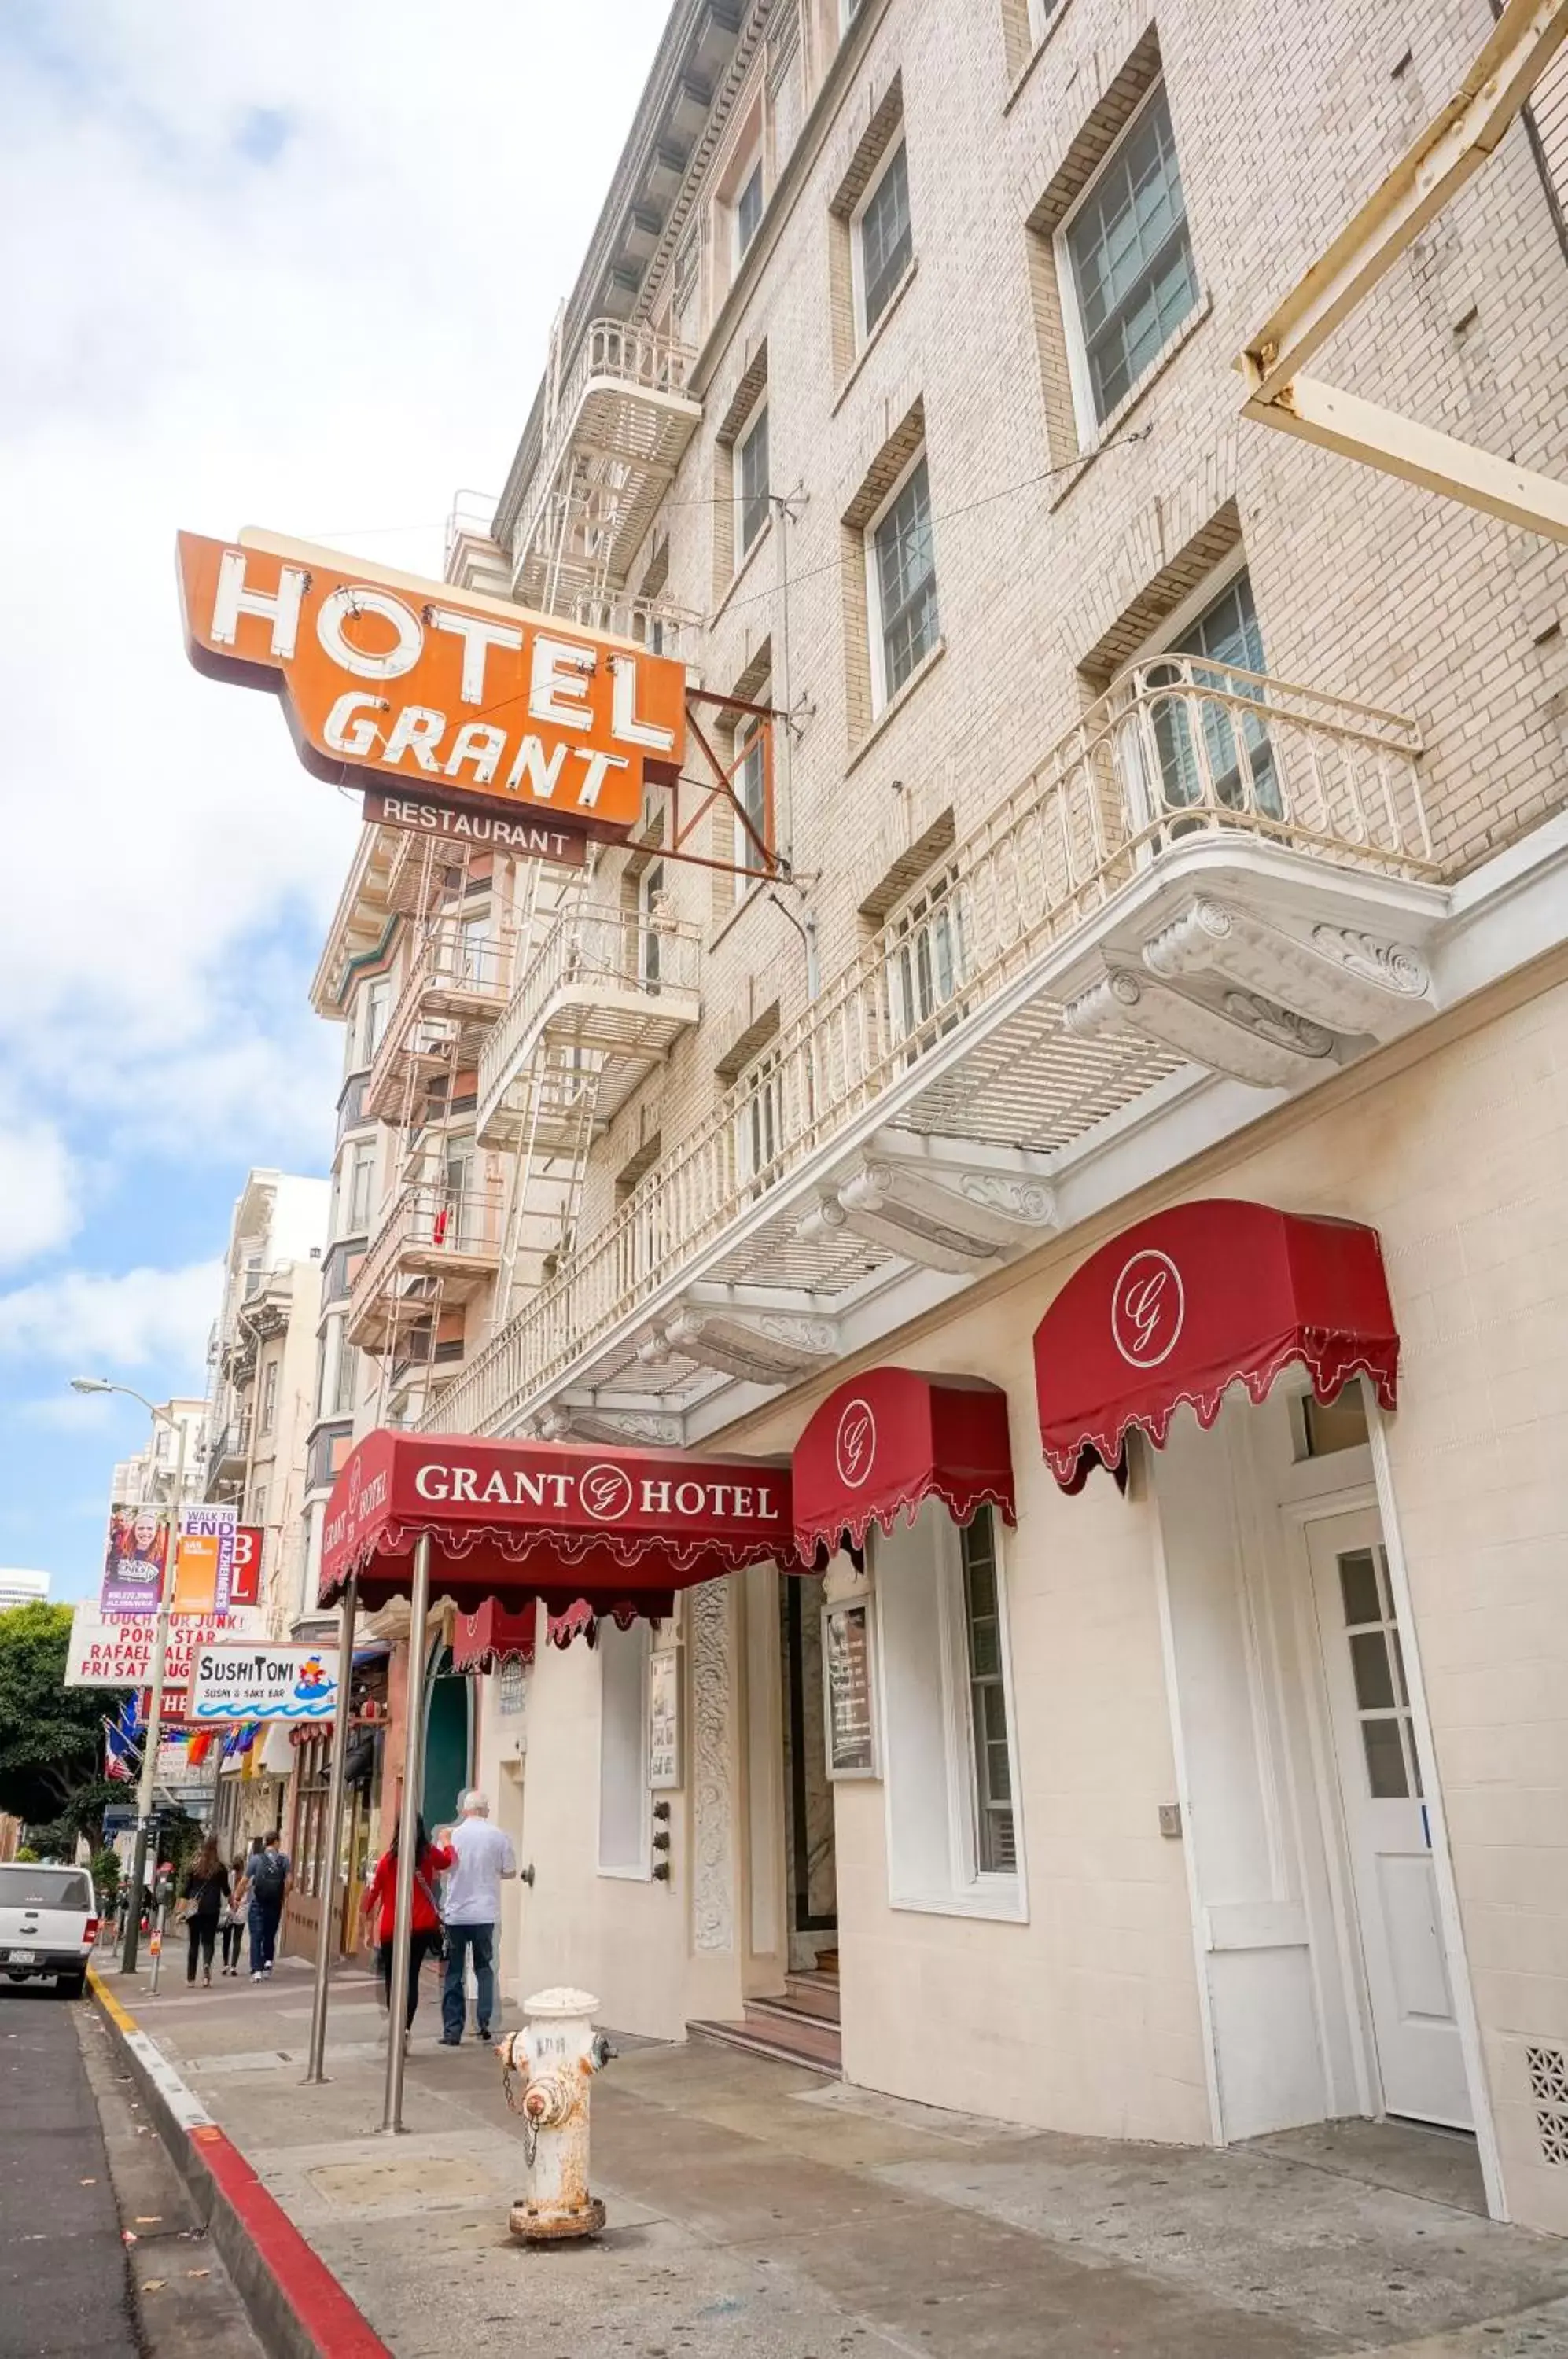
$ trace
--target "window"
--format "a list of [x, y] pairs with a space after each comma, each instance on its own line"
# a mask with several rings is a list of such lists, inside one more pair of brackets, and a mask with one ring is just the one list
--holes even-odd
[[259, 1430], [264, 1434], [271, 1434], [275, 1424], [279, 1364], [276, 1358], [267, 1362], [262, 1374]]
[[664, 863], [653, 860], [642, 871], [637, 881], [637, 972], [643, 989], [656, 995], [659, 985], [662, 948], [662, 922], [665, 912], [666, 882]]
[[742, 183], [734, 202], [735, 260], [737, 265], [744, 257], [755, 237], [761, 220], [764, 204], [763, 168], [760, 154]]
[[267, 1486], [265, 1483], [254, 1485], [249, 1520], [253, 1525], [265, 1527], [267, 1503]]
[[[1171, 666], [1168, 683], [1185, 691], [1153, 704], [1154, 727], [1160, 765], [1162, 799], [1169, 808], [1214, 799], [1235, 811], [1254, 810], [1270, 819], [1283, 819], [1283, 802], [1271, 739], [1257, 705], [1266, 693], [1251, 681], [1232, 677], [1226, 666], [1252, 675], [1265, 672], [1265, 654], [1248, 574], [1244, 568], [1193, 621], [1169, 640], [1164, 652], [1193, 659], [1187, 667]], [[1204, 684], [1246, 701], [1237, 704], [1201, 696]], [[1162, 676], [1159, 665], [1149, 666], [1149, 682], [1158, 688]]]
[[334, 1372], [332, 1404], [328, 1415], [345, 1416], [352, 1414], [355, 1406], [359, 1357], [359, 1348], [348, 1343], [342, 1324], [339, 1324], [339, 1347]]
[[369, 983], [365, 991], [363, 1062], [367, 1065], [373, 1061], [383, 1038], [391, 1009], [392, 987], [390, 977], [379, 977]]
[[348, 1233], [360, 1234], [368, 1228], [371, 1214], [376, 1149], [373, 1141], [358, 1142], [351, 1147], [345, 1163], [341, 1169], [344, 1225]]
[[1314, 1459], [1367, 1445], [1370, 1440], [1365, 1394], [1359, 1380], [1352, 1378], [1330, 1402], [1320, 1402], [1309, 1389], [1296, 1397], [1299, 1406], [1298, 1458]]
[[[756, 870], [761, 864], [757, 843], [767, 845], [768, 839], [768, 788], [765, 732], [760, 719], [746, 715], [737, 729], [735, 741], [738, 761], [733, 782], [735, 796], [746, 823], [757, 840], [755, 843], [742, 827], [735, 828], [736, 864]], [[760, 875], [736, 876], [736, 898], [745, 898], [762, 880]]]
[[1375, 1799], [1421, 1798], [1422, 1792], [1399, 1636], [1384, 1549], [1380, 1546], [1340, 1554], [1337, 1559], [1342, 1599], [1370, 1794]]
[[1042, 39], [1047, 27], [1056, 13], [1061, 0], [1028, 0], [1028, 20], [1030, 38], [1036, 43]]
[[1013, 1874], [1017, 1865], [1006, 1691], [1003, 1676], [999, 1593], [992, 1509], [985, 1506], [959, 1535], [971, 1729], [975, 1763], [975, 1854], [979, 1874]]
[[875, 1586], [882, 1713], [890, 1901], [895, 1907], [1017, 1919], [1025, 1914], [1007, 1648], [1006, 1583], [995, 1516], [985, 1507], [961, 1531], [938, 1503], [930, 1502], [913, 1525], [875, 1538]]
[[744, 560], [769, 519], [768, 411], [765, 401], [755, 412], [735, 445], [735, 536], [739, 560]]
[[596, 1648], [601, 1672], [600, 1788], [598, 1864], [600, 1875], [646, 1878], [650, 1871], [648, 1742], [648, 1624], [640, 1620], [625, 1631], [607, 1616], [598, 1622]]
[[1070, 341], [1080, 427], [1086, 442], [1126, 397], [1180, 324], [1198, 306], [1199, 291], [1166, 93], [1161, 82], [1138, 113], [1061, 231], [1076, 314]]
[[911, 264], [913, 249], [909, 197], [906, 144], [901, 140], [891, 150], [859, 210], [855, 229], [861, 333], [869, 337]]
[[896, 694], [936, 643], [940, 627], [927, 462], [922, 453], [870, 531], [870, 580], [874, 651], [877, 656], [880, 705]]
[[482, 983], [490, 979], [490, 920], [487, 915], [467, 917], [460, 922], [458, 936], [458, 974], [461, 980]]

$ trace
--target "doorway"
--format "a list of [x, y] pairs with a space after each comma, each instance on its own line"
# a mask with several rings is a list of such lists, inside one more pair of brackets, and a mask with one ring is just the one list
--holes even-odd
[[1384, 2110], [1414, 2120], [1470, 2131], [1474, 2119], [1438, 1900], [1428, 1804], [1423, 1797], [1400, 1636], [1379, 1516], [1373, 1506], [1313, 1518], [1305, 1526], [1338, 1794]]
[[436, 1827], [449, 1825], [457, 1818], [460, 1797], [470, 1782], [470, 1683], [467, 1675], [452, 1672], [450, 1651], [443, 1647], [435, 1660], [428, 1690], [422, 1806], [427, 1829], [433, 1835]]
[[822, 1647], [822, 1578], [794, 1575], [779, 1580], [779, 1595], [788, 1969], [792, 1973], [818, 1971], [836, 1976], [838, 1965], [833, 1795], [827, 1775]]

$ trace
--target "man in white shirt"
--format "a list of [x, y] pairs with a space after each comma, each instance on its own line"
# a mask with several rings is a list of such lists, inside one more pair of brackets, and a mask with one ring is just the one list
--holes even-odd
[[477, 2037], [489, 2041], [495, 2008], [494, 1938], [500, 1909], [500, 1883], [517, 1874], [512, 1844], [505, 1833], [489, 1823], [489, 1803], [484, 1793], [474, 1790], [462, 1796], [460, 1821], [446, 1839], [458, 1856], [447, 1877], [444, 1909], [446, 1960], [442, 1995], [442, 2045], [461, 2046], [465, 2017], [465, 1964], [471, 1950], [475, 1969]]

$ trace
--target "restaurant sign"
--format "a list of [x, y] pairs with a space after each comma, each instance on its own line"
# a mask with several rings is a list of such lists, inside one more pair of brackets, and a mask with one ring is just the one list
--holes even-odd
[[398, 780], [426, 806], [451, 799], [588, 835], [624, 838], [641, 817], [646, 773], [676, 777], [684, 752], [685, 671], [680, 663], [472, 591], [361, 563], [349, 556], [253, 531], [231, 544], [181, 532], [177, 553], [187, 653], [205, 675], [278, 692], [305, 767], [333, 784]]

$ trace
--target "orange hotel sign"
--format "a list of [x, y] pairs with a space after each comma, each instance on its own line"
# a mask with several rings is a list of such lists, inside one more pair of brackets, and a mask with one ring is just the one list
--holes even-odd
[[191, 662], [207, 675], [278, 693], [305, 767], [332, 783], [401, 784], [419, 808], [450, 806], [543, 823], [573, 836], [624, 837], [641, 817], [646, 775], [673, 778], [684, 755], [684, 667], [629, 642], [583, 632], [497, 599], [359, 563], [344, 555], [249, 531], [233, 544], [180, 533], [178, 557], [185, 638]]

